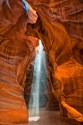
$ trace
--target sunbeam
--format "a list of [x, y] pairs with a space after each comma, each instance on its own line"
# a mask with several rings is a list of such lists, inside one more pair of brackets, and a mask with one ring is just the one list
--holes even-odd
[[40, 40], [39, 41], [38, 54], [37, 54], [34, 65], [34, 66], [33, 81], [31, 95], [29, 106], [29, 114], [30, 118], [29, 116], [29, 121], [36, 121], [40, 119], [39, 114], [39, 98], [40, 86], [40, 82], [41, 78], [40, 80], [41, 76], [41, 67], [42, 59], [45, 63], [45, 54], [43, 50], [43, 47]]

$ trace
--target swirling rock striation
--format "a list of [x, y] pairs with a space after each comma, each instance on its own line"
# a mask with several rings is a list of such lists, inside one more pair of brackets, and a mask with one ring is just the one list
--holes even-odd
[[55, 0], [38, 0], [32, 1], [34, 0], [28, 0], [28, 1], [37, 12], [39, 16], [39, 18], [36, 24], [37, 25], [29, 26], [27, 30], [27, 36], [30, 33], [37, 37], [37, 35], [41, 39], [44, 46], [44, 49], [49, 58], [49, 60], [53, 68], [51, 68], [51, 72], [53, 77], [52, 90], [55, 96], [59, 102], [60, 104], [61, 112], [63, 115], [67, 115], [69, 117], [78, 121], [83, 122], [83, 74], [83, 5], [82, 1], [78, 0], [59, 0], [61, 1]]
[[25, 86], [24, 84], [26, 73], [33, 59], [33, 53], [35, 52], [35, 48], [37, 45], [38, 39], [29, 36], [27, 37], [25, 33], [26, 31], [26, 27], [27, 23], [30, 23], [30, 21], [28, 17], [26, 16], [26, 12], [23, 7], [23, 2], [20, 0], [19, 1], [15, 0], [9, 0], [9, 4], [7, 1], [2, 1], [0, 4], [0, 124], [15, 124], [20, 123], [23, 125], [24, 123], [28, 123], [28, 113], [27, 109], [23, 95], [24, 87]]

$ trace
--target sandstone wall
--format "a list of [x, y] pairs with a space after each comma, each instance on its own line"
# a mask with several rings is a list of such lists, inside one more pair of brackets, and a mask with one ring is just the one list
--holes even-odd
[[[37, 12], [39, 16], [37, 23], [33, 26], [30, 26], [27, 30], [29, 29], [31, 34], [32, 33], [36, 36], [40, 37], [44, 46], [44, 50], [45, 50], [50, 62], [52, 66], [51, 72], [53, 77], [52, 90], [55, 96], [59, 102], [60, 104], [61, 112], [63, 115], [67, 115], [69, 117], [78, 121], [83, 122], [83, 84], [83, 35], [83, 2], [80, 0], [59, 0], [61, 1], [55, 0], [38, 0], [32, 1], [34, 0], [28, 0], [28, 1], [34, 8]], [[29, 34], [29, 31], [27, 31], [27, 34]]]
[[[24, 84], [26, 73], [33, 59], [33, 53], [35, 52], [35, 48], [37, 45], [38, 40], [34, 38], [29, 36], [27, 37], [25, 33], [26, 31], [26, 25], [28, 22], [29, 24], [31, 20], [26, 16], [26, 12], [23, 7], [23, 2], [20, 0], [19, 1], [15, 0], [9, 0], [9, 4], [7, 1], [2, 1], [0, 4], [0, 125], [2, 124], [6, 125], [7, 124], [15, 124], [20, 123], [23, 125], [24, 123], [28, 123], [28, 112], [23, 95], [24, 88]], [[32, 14], [31, 10], [30, 13], [28, 14]]]
[[36, 24], [31, 24], [36, 22], [37, 17], [36, 12], [34, 15], [31, 10], [28, 17], [33, 17], [35, 21], [34, 21], [26, 16], [26, 12], [23, 7], [24, 3], [20, 0], [19, 1], [15, 0], [9, 0], [9, 3], [4, 2], [0, 2], [0, 122], [4, 122], [4, 118], [7, 123], [24, 123], [28, 121], [28, 115], [25, 103], [23, 96], [23, 92], [24, 82], [26, 71], [31, 63], [32, 59], [32, 54], [34, 50], [37, 45], [37, 40], [29, 35], [35, 36], [41, 39], [44, 46], [44, 50], [49, 58], [49, 61], [52, 66], [51, 71], [52, 77], [52, 84], [51, 82], [52, 91], [54, 94], [60, 105], [61, 113], [69, 117], [78, 121], [83, 122], [83, 15], [83, 4], [82, 0], [59, 0], [61, 1], [55, 0], [27, 0], [32, 7], [36, 10], [38, 15], [38, 19]]

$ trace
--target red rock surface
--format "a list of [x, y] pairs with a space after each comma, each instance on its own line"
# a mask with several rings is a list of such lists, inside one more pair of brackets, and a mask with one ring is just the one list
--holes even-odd
[[83, 84], [83, 35], [83, 2], [80, 0], [59, 0], [61, 1], [55, 0], [48, 0], [50, 1], [44, 0], [38, 0], [32, 1], [34, 0], [28, 0], [28, 1], [34, 8], [37, 12], [39, 16], [39, 19], [36, 24], [37, 25], [31, 26], [27, 30], [27, 34], [29, 34], [29, 29], [30, 31], [31, 29], [30, 34], [31, 33], [36, 36], [38, 35], [41, 39], [44, 46], [44, 49], [49, 58], [49, 60], [52, 66], [51, 71], [51, 73], [53, 77], [52, 90], [55, 96], [59, 102], [60, 103], [61, 111], [62, 115], [66, 115], [70, 118], [74, 119], [78, 121], [83, 122]]
[[[27, 110], [23, 96], [23, 92], [24, 82], [26, 71], [29, 67], [32, 60], [32, 53], [34, 52], [37, 45], [37, 40], [30, 36], [34, 36], [41, 39], [44, 46], [44, 50], [49, 58], [49, 61], [52, 66], [51, 71], [52, 77], [52, 91], [54, 94], [60, 105], [61, 113], [68, 116], [70, 118], [74, 119], [78, 121], [83, 122], [83, 4], [82, 0], [59, 0], [61, 1], [55, 0], [27, 0], [32, 7], [36, 10], [38, 15], [38, 19], [36, 24], [31, 24], [36, 22], [37, 16], [35, 12], [31, 8], [28, 12], [29, 16], [26, 16], [26, 12], [23, 8], [23, 2], [20, 0], [19, 1], [15, 0], [9, 0], [10, 6], [5, 3], [7, 2], [0, 2], [0, 122], [13, 123], [24, 123], [28, 121], [28, 115]], [[30, 14], [32, 18], [30, 19]], [[33, 22], [32, 17], [34, 20]]]
[[[6, 3], [5, 1], [0, 4], [0, 124], [4, 124], [9, 123], [13, 124], [18, 123], [25, 124], [23, 123], [28, 123], [28, 113], [27, 109], [23, 95], [24, 88], [24, 84], [26, 73], [33, 59], [33, 52], [35, 55], [35, 48], [37, 45], [38, 39], [29, 36], [27, 37], [25, 33], [26, 31], [26, 24], [31, 22], [32, 23], [33, 23], [31, 19], [27, 18], [25, 10], [23, 8], [23, 2], [20, 0], [19, 1], [15, 0], [9, 0], [10, 5]], [[29, 15], [32, 15], [34, 18], [32, 10], [29, 10]]]

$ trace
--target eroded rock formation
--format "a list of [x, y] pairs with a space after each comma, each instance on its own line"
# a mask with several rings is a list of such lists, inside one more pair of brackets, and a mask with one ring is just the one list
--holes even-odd
[[[52, 66], [51, 70], [52, 78], [52, 91], [54, 94], [60, 105], [61, 113], [69, 117], [78, 121], [83, 122], [83, 4], [82, 0], [45, 0], [27, 0], [31, 6], [35, 9], [38, 14], [38, 19], [36, 24], [29, 24], [35, 22], [26, 16], [26, 12], [23, 7], [24, 3], [20, 0], [19, 1], [15, 0], [9, 0], [9, 2], [3, 0], [0, 3], [0, 122], [4, 124], [4, 122], [9, 123], [20, 123], [22, 124], [28, 121], [28, 115], [27, 110], [23, 96], [23, 92], [24, 82], [26, 71], [29, 67], [32, 61], [32, 52], [33, 54], [37, 45], [37, 39], [30, 36], [34, 36], [41, 39], [46, 53], [49, 58], [49, 61]], [[32, 11], [29, 11], [29, 16], [33, 17]], [[37, 16], [33, 18], [36, 20]]]
[[39, 16], [39, 19], [36, 24], [28, 28], [27, 34], [29, 34], [29, 31], [35, 35], [40, 37], [44, 46], [45, 51], [49, 58], [49, 60], [53, 68], [51, 70], [53, 78], [52, 89], [53, 92], [60, 104], [62, 114], [67, 116], [78, 121], [83, 122], [83, 84], [83, 57], [83, 2], [79, 0], [72, 0], [74, 1], [68, 0], [59, 0], [61, 1], [55, 0], [38, 0], [32, 1], [34, 0], [28, 0], [28, 1], [37, 12]]
[[[38, 43], [38, 39], [28, 36], [28, 37], [25, 35], [27, 22], [28, 23], [34, 23], [34, 22], [36, 19], [33, 21], [26, 16], [26, 12], [23, 7], [23, 2], [20, 0], [19, 1], [15, 0], [9, 0], [9, 2], [7, 1], [2, 1], [0, 4], [0, 125], [2, 124], [5, 125], [8, 123], [9, 124], [22, 123], [20, 124], [28, 123], [28, 113], [27, 109], [23, 95], [24, 88], [24, 84], [26, 73], [33, 59], [33, 54], [35, 54], [35, 47], [36, 47]], [[29, 16], [30, 14], [33, 18], [34, 17], [33, 14], [32, 10], [29, 10]]]

